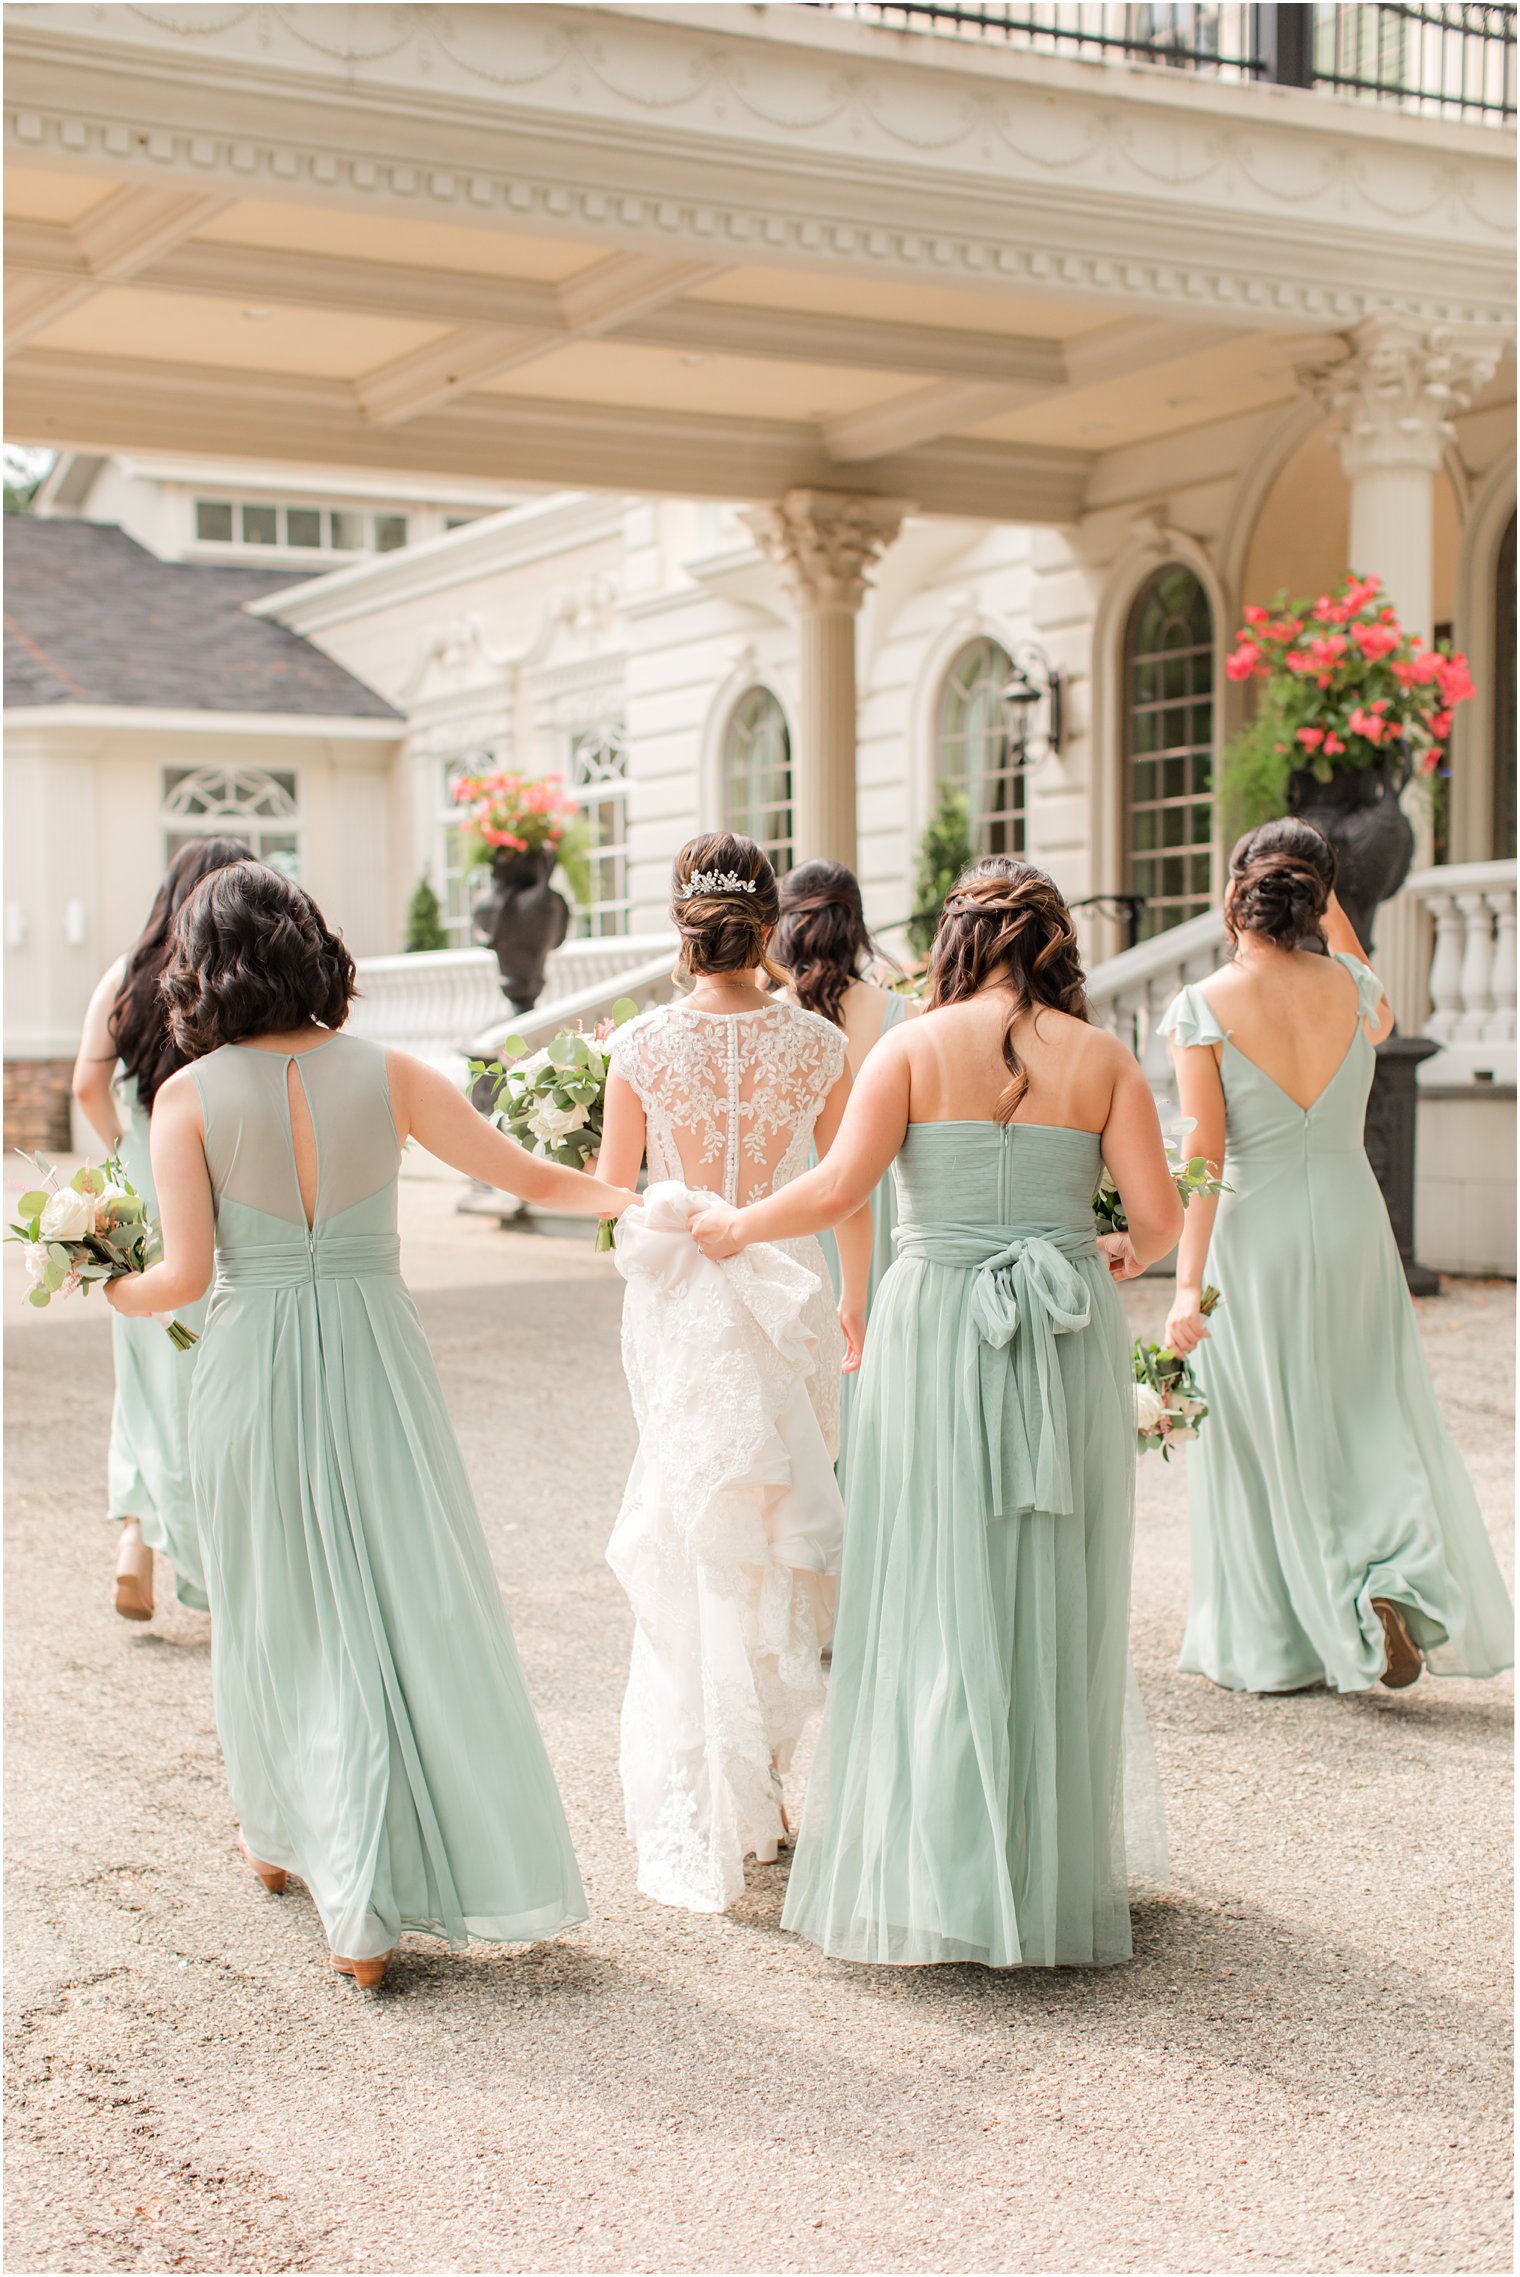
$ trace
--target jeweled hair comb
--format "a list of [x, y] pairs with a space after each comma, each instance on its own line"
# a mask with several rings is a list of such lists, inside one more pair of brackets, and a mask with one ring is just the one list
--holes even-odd
[[757, 890], [755, 880], [744, 878], [732, 871], [722, 873], [714, 872], [696, 872], [690, 876], [685, 886], [677, 889], [674, 898], [679, 900], [705, 896], [735, 893], [754, 894]]

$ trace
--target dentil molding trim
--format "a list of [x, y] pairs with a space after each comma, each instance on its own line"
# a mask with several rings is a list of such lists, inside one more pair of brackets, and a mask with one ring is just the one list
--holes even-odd
[[1501, 130], [1445, 126], [1307, 95], [1274, 104], [1272, 92], [1018, 54], [928, 41], [885, 58], [872, 38], [788, 38], [781, 10], [764, 38], [623, 8], [399, 6], [36, 6], [7, 9], [7, 140], [26, 159], [107, 168], [121, 178], [176, 175], [248, 196], [320, 198], [601, 240], [659, 242], [722, 260], [787, 261], [1065, 295], [1096, 295], [1340, 327], [1388, 304], [1440, 321], [1506, 322], [1513, 316], [1513, 137]]

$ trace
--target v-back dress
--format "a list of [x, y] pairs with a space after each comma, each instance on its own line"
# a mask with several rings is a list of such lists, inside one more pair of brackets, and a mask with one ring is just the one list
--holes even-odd
[[[114, 1395], [108, 1459], [109, 1516], [117, 1520], [138, 1519], [144, 1541], [173, 1565], [178, 1602], [204, 1612], [207, 1606], [188, 1456], [188, 1409], [198, 1349], [178, 1350], [161, 1321], [113, 1314]], [[136, 1079], [118, 1067], [115, 1090], [124, 1129], [116, 1150], [124, 1171], [154, 1221], [159, 1215], [150, 1162], [149, 1117], [140, 1103]], [[177, 1317], [198, 1334], [204, 1324], [205, 1300], [178, 1309]]]
[[[341, 1033], [296, 1055], [228, 1045], [195, 1063], [216, 1216], [216, 1274], [190, 1405], [190, 1452], [211, 1610], [215, 1709], [233, 1799], [249, 1850], [306, 1881], [335, 1953], [361, 1959], [386, 1953], [404, 1930], [499, 1941], [540, 1939], [587, 1916], [571, 1842], [429, 1346], [398, 1266], [397, 1179], [400, 1155], [382, 1046]], [[318, 1162], [314, 1222], [308, 1225], [298, 1184], [287, 1083], [292, 1066], [310, 1115]]]
[[1128, 1653], [1135, 1447], [1130, 1341], [1121, 1304], [1097, 1248], [1091, 1204], [1101, 1167], [1097, 1136], [1065, 1127], [960, 1121], [910, 1125], [894, 1168], [898, 1257], [882, 1282], [869, 1326], [846, 1487], [846, 1528], [830, 1685], [782, 1921], [831, 1955], [877, 1963], [978, 1962], [1000, 1967], [1118, 1962], [1130, 1956], [1129, 1880], [1165, 1875], [1159, 1798]]
[[1364, 1150], [1363, 1123], [1376, 1060], [1362, 1021], [1380, 1006], [1383, 985], [1359, 959], [1339, 956], [1355, 983], [1358, 1017], [1343, 1062], [1306, 1110], [1233, 1043], [1198, 984], [1181, 990], [1160, 1027], [1179, 1046], [1217, 1048], [1226, 1106], [1225, 1184], [1211, 1239], [1207, 1273], [1224, 1297], [1194, 1362], [1210, 1412], [1187, 1462], [1192, 1546], [1190, 1606], [1180, 1665], [1226, 1688], [1275, 1693], [1322, 1682], [1344, 1692], [1375, 1685], [1385, 1668], [1386, 1638], [1373, 1599], [1396, 1603], [1434, 1673], [1490, 1676], [1512, 1665], [1512, 1610], [1470, 1481], [1440, 1414], [1385, 1204]]
[[816, 1238], [760, 1245], [721, 1265], [702, 1259], [685, 1228], [695, 1206], [712, 1192], [737, 1205], [757, 1200], [805, 1170], [815, 1121], [846, 1064], [842, 1031], [781, 999], [749, 1014], [711, 1014], [680, 1004], [657, 1008], [617, 1033], [610, 1065], [634, 1089], [646, 1113], [650, 1189], [618, 1226], [618, 1262], [626, 1280], [622, 1351], [641, 1441], [607, 1553], [636, 1615], [619, 1750], [628, 1830], [637, 1847], [639, 1888], [668, 1905], [718, 1912], [743, 1893], [745, 1856], [773, 1861], [782, 1835], [780, 1773], [823, 1692], [820, 1652], [829, 1635], [844, 1514], [835, 1477], [842, 1340]]

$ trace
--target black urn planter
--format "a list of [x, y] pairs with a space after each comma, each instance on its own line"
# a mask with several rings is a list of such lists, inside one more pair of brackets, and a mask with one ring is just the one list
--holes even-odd
[[515, 1013], [531, 1011], [543, 989], [548, 957], [566, 938], [570, 921], [569, 903], [549, 883], [557, 859], [551, 848], [526, 852], [498, 849], [492, 857], [489, 885], [472, 907], [472, 926], [477, 939], [496, 954], [502, 990]]
[[[1400, 890], [1412, 865], [1416, 839], [1398, 799], [1412, 772], [1406, 755], [1400, 751], [1363, 768], [1337, 769], [1325, 783], [1306, 770], [1295, 771], [1287, 785], [1287, 810], [1320, 830], [1336, 850], [1338, 899], [1363, 946], [1371, 955], [1377, 907]], [[1364, 1134], [1369, 1160], [1382, 1190], [1409, 1289], [1420, 1296], [1437, 1292], [1438, 1277], [1414, 1259], [1417, 1067], [1440, 1047], [1426, 1037], [1406, 1037], [1394, 1032], [1377, 1047], [1376, 1069], [1365, 1115]]]
[[1286, 790], [1287, 812], [1313, 825], [1329, 840], [1337, 856], [1337, 895], [1363, 946], [1371, 953], [1376, 906], [1398, 892], [1410, 870], [1415, 852], [1414, 832], [1398, 800], [1412, 772], [1406, 757], [1396, 753], [1365, 767], [1336, 769], [1325, 782], [1306, 769], [1291, 773]]

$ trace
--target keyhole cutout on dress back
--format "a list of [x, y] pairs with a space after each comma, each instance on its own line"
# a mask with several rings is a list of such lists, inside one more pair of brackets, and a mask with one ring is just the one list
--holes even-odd
[[300, 1203], [308, 1230], [314, 1227], [317, 1202], [318, 1158], [314, 1128], [304, 1082], [299, 1070], [297, 1055], [291, 1055], [286, 1064], [287, 1101], [294, 1167]]

